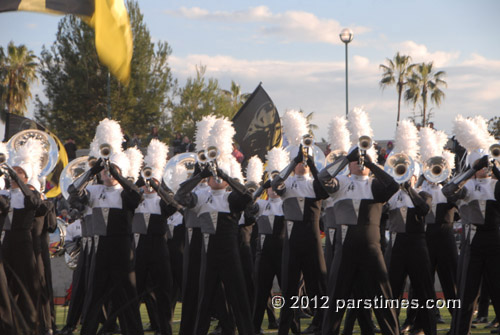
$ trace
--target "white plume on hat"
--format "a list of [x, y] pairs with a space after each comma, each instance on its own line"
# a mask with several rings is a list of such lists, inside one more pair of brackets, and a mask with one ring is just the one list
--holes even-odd
[[121, 150], [117, 152], [115, 152], [110, 156], [109, 161], [115, 165], [119, 168], [122, 175], [122, 176], [126, 177], [126, 174], [128, 174], [129, 164], [128, 158], [126, 154], [122, 151]]
[[125, 153], [128, 159], [129, 165], [128, 169], [127, 170], [123, 175], [127, 178], [131, 178], [135, 183], [139, 177], [140, 173], [143, 163], [143, 156], [141, 151], [136, 147], [130, 147], [125, 150]]
[[123, 134], [120, 126], [117, 121], [106, 118], [106, 119], [100, 121], [96, 129], [95, 137], [98, 143], [98, 147], [103, 144], [110, 144], [113, 154], [115, 152], [122, 151]]
[[208, 146], [208, 139], [210, 135], [210, 132], [214, 124], [217, 119], [214, 115], [209, 115], [208, 116], [204, 116], [201, 120], [196, 123], [196, 127], [195, 140], [196, 150], [198, 151], [202, 150], [206, 150]]
[[294, 110], [290, 110], [285, 113], [281, 119], [281, 123], [283, 128], [283, 131], [288, 141], [289, 145], [299, 146], [302, 140], [302, 136], [309, 133], [308, 123], [307, 120], [301, 112]]
[[177, 164], [174, 171], [170, 178], [168, 185], [175, 194], [177, 192], [179, 188], [181, 183], [187, 180], [189, 172], [184, 164]]
[[[348, 115], [348, 124], [347, 126], [350, 132], [350, 138], [353, 145], [357, 145], [358, 141], [361, 136], [368, 136], [373, 139], [373, 129], [371, 128], [370, 121], [368, 114], [361, 108], [355, 107]], [[375, 163], [377, 156], [375, 148], [372, 146], [367, 152], [367, 153]]]
[[93, 157], [97, 158], [100, 156], [99, 153], [99, 144], [96, 137], [94, 137], [94, 138], [90, 144], [89, 157]]
[[269, 174], [275, 171], [281, 172], [289, 163], [290, 159], [288, 153], [282, 148], [275, 147], [267, 152], [266, 157], [267, 164], [265, 169]]
[[465, 118], [461, 115], [459, 115], [454, 119], [453, 131], [457, 140], [467, 151], [469, 153], [473, 151], [482, 149], [485, 150], [489, 148], [489, 146], [495, 142], [494, 138], [488, 131], [488, 121], [481, 116], [476, 116], [472, 118]]
[[39, 175], [42, 170], [42, 155], [44, 154], [45, 150], [42, 142], [33, 138], [29, 138], [25, 143], [18, 147], [15, 153], [15, 157], [10, 157], [12, 161], [11, 166], [17, 166], [23, 169], [28, 179], [34, 178], [38, 179]]
[[244, 183], [245, 180], [242, 172], [241, 165], [234, 156], [231, 155], [229, 159], [231, 168], [231, 172], [229, 175], [233, 178], [238, 179], [238, 180], [240, 183]]
[[213, 146], [217, 147], [220, 156], [231, 155], [233, 151], [233, 138], [235, 134], [235, 131], [232, 125], [232, 121], [229, 121], [225, 116], [224, 118], [220, 118], [215, 121], [210, 131], [208, 139], [208, 146]]
[[420, 129], [420, 139], [419, 139], [421, 159], [423, 163], [432, 157], [441, 156], [446, 160], [450, 168], [454, 170], [455, 163], [454, 159], [455, 155], [451, 152], [444, 149], [448, 141], [448, 136], [442, 131], [438, 131], [428, 127], [424, 127]]
[[347, 128], [347, 121], [344, 117], [336, 116], [330, 121], [328, 134], [329, 138], [330, 148], [332, 151], [339, 150], [347, 153], [351, 145], [350, 134]]
[[147, 148], [147, 153], [144, 159], [144, 166], [152, 169], [152, 177], [158, 181], [161, 181], [162, 175], [167, 162], [168, 153], [169, 149], [167, 145], [157, 139], [152, 139]]
[[409, 120], [402, 120], [397, 127], [395, 137], [395, 143], [394, 152], [403, 153], [407, 155], [414, 160], [414, 161], [418, 159], [419, 149], [418, 141], [419, 141], [418, 131], [414, 124]]
[[233, 172], [233, 164], [232, 160], [235, 159], [233, 155], [224, 154], [226, 155], [220, 155], [217, 159], [217, 167], [229, 176], [234, 177]]
[[453, 131], [455, 134], [457, 140], [467, 151], [467, 160], [466, 158], [467, 165], [472, 166], [476, 160], [487, 154], [488, 147], [495, 142], [494, 138], [488, 131], [488, 121], [483, 117], [478, 115], [472, 118], [465, 118], [461, 115], [459, 115], [454, 119]]
[[262, 180], [262, 178], [264, 170], [263, 164], [259, 157], [256, 155], [249, 159], [248, 164], [246, 170], [246, 176], [247, 182], [253, 182], [257, 184], [258, 186]]
[[443, 150], [442, 153], [443, 158], [446, 160], [451, 170], [452, 168], [452, 171], [455, 167], [455, 154], [448, 150]]

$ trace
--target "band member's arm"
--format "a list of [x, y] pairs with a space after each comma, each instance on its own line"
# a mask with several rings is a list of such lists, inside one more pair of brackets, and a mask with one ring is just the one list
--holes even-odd
[[428, 203], [432, 203], [432, 198], [430, 194], [423, 192], [417, 193], [417, 191], [407, 183], [405, 183], [404, 188], [411, 200], [415, 208], [417, 215], [423, 217], [429, 212], [431, 206]]
[[139, 205], [142, 200], [142, 195], [139, 188], [132, 182], [126, 178], [124, 178], [113, 163], [109, 163], [109, 171], [115, 180], [121, 185], [123, 189], [122, 194], [122, 199], [124, 203], [127, 207], [131, 209], [135, 209]]
[[10, 199], [5, 196], [1, 195], [0, 198], [0, 215], [8, 213], [10, 208]]
[[253, 199], [252, 195], [245, 186], [236, 179], [229, 176], [223, 171], [217, 168], [217, 175], [221, 178], [228, 183], [232, 190], [231, 194], [229, 196], [228, 201], [235, 211], [243, 211], [251, 203]]
[[468, 170], [462, 174], [454, 178], [447, 184], [443, 187], [442, 192], [450, 202], [455, 202], [459, 199], [465, 198], [467, 193], [466, 188], [463, 187], [466, 181], [475, 175], [475, 173], [483, 168], [487, 167], [489, 163], [487, 154], [474, 163], [473, 167]]
[[[173, 193], [168, 187], [168, 186], [163, 183], [163, 181], [161, 185], [154, 179], [151, 179], [150, 182], [151, 187], [155, 190], [162, 201], [160, 201], [166, 205], [166, 206], [174, 208], [174, 214], [175, 212], [176, 211], [181, 211], [182, 213], [182, 206], [176, 201], [175, 201]], [[173, 213], [172, 213], [167, 216], [169, 216], [173, 214]]]
[[8, 171], [10, 177], [16, 182], [24, 196], [24, 202], [25, 208], [32, 208], [30, 209], [36, 208], [40, 205], [41, 201], [41, 199], [37, 191], [32, 191], [19, 177], [16, 172], [9, 167], [7, 167], [7, 171]]
[[212, 175], [207, 166], [200, 172], [195, 174], [189, 179], [183, 182], [180, 186], [177, 192], [174, 197], [175, 201], [176, 201], [183, 206], [187, 208], [194, 208], [197, 203], [197, 196], [192, 192], [197, 185], [204, 179]]
[[307, 164], [309, 167], [312, 175], [314, 179], [313, 184], [313, 186], [316, 196], [317, 199], [326, 199], [330, 196], [329, 195], [324, 188], [320, 182], [318, 174], [319, 174], [313, 159], [310, 155], [307, 160]]
[[51, 233], [55, 231], [57, 227], [57, 218], [54, 204], [50, 201], [46, 199], [45, 203], [48, 203], [48, 210], [44, 220], [44, 225], [45, 225], [48, 232]]
[[281, 196], [286, 192], [285, 181], [294, 170], [297, 165], [304, 160], [302, 146], [300, 144], [297, 156], [291, 161], [287, 167], [286, 167], [272, 180], [271, 185], [275, 193]]
[[500, 181], [500, 171], [496, 165], [494, 161], [493, 163], [492, 172], [496, 179]]
[[365, 161], [365, 166], [370, 169], [373, 174], [375, 178], [372, 183], [372, 192], [375, 200], [381, 202], [385, 202], [389, 200], [399, 189], [399, 184], [388, 174], [371, 161], [370, 157], [366, 154]]
[[253, 196], [254, 201], [256, 201], [262, 194], [267, 188], [271, 187], [271, 181], [269, 178], [267, 181], [260, 186], [259, 187], [256, 191]]
[[77, 195], [83, 193], [86, 187], [93, 177], [97, 174], [104, 169], [101, 158], [99, 158], [93, 166], [82, 175], [73, 182], [68, 188], [68, 193]]

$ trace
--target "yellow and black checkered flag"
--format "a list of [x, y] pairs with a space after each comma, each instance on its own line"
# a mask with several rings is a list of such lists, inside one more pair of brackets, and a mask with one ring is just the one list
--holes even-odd
[[95, 29], [95, 40], [97, 52], [100, 59], [121, 82], [128, 83], [130, 76], [130, 67], [133, 49], [132, 34], [128, 14], [124, 4], [123, 0], [0, 0], [0, 12], [11, 11], [28, 11], [41, 12], [55, 14], [72, 14], [80, 16]]

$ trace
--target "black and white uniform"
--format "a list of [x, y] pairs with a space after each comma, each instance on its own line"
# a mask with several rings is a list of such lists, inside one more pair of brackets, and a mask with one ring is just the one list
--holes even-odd
[[[235, 319], [239, 334], [254, 334], [251, 318], [251, 310], [245, 283], [239, 251], [238, 238], [238, 222], [242, 212], [251, 200], [251, 195], [239, 193], [235, 190], [228, 192], [224, 190], [204, 190], [193, 193], [183, 199], [179, 199], [181, 204], [187, 207], [192, 208], [197, 212], [202, 234], [202, 250], [198, 312], [195, 334], [207, 334], [210, 324], [210, 313], [219, 283], [223, 283], [227, 301], [231, 307]], [[184, 193], [182, 184], [177, 195]]]
[[[15, 188], [10, 190], [10, 204], [12, 211], [7, 216], [4, 225], [5, 235], [2, 244], [2, 250], [6, 275], [10, 292], [19, 309], [28, 329], [24, 329], [26, 334], [34, 334], [39, 331], [38, 327], [39, 323], [37, 309], [41, 292], [41, 287], [37, 275], [37, 269], [35, 256], [33, 248], [33, 241], [31, 231], [33, 224], [36, 210], [41, 202], [40, 196], [36, 191], [32, 191], [25, 185], [20, 185], [20, 188]], [[24, 327], [18, 323], [15, 329], [22, 332]], [[15, 317], [14, 322], [19, 321]]]
[[425, 229], [424, 218], [430, 208], [430, 195], [423, 193], [419, 194], [411, 189], [412, 196], [411, 198], [406, 190], [400, 190], [388, 201], [389, 213], [389, 230], [391, 235], [390, 242], [386, 250], [387, 264], [392, 291], [395, 298], [401, 298], [405, 285], [406, 279], [409, 275], [414, 295], [418, 301], [421, 318], [421, 325], [425, 333], [429, 335], [436, 334], [436, 321], [433, 307], [427, 308], [426, 303], [435, 299], [435, 294], [431, 272], [430, 260], [425, 237]]
[[[12, 318], [12, 313], [11, 302], [9, 296], [9, 290], [4, 268], [1, 244], [0, 241], [0, 333], [8, 335], [14, 335], [15, 331], [14, 324]], [[3, 228], [6, 218], [10, 211], [10, 206], [9, 195], [8, 191], [0, 191], [0, 233], [3, 237]]]
[[168, 225], [169, 231], [167, 244], [169, 249], [171, 266], [173, 279], [173, 287], [171, 303], [172, 303], [172, 310], [175, 311], [176, 303], [182, 299], [182, 286], [183, 266], [185, 235], [185, 226], [183, 223], [183, 215], [179, 212], [177, 212], [168, 218]]
[[[457, 280], [456, 282], [457, 270], [458, 252], [453, 228], [454, 218], [457, 209], [455, 204], [447, 201], [446, 197], [442, 194], [442, 186], [438, 184], [433, 184], [425, 181], [421, 189], [432, 197], [432, 206], [425, 218], [427, 243], [431, 265], [431, 275], [434, 283], [436, 270], [446, 300], [454, 300], [457, 296]], [[449, 307], [450, 314], [452, 315], [454, 311], [453, 307]]]
[[169, 231], [167, 224], [167, 218], [171, 217], [176, 211], [176, 208], [165, 203], [156, 192], [143, 195], [144, 199], [139, 205], [135, 211], [132, 225], [136, 246], [136, 255], [135, 266], [137, 281], [137, 290], [140, 298], [147, 293], [148, 284], [151, 285], [150, 289], [154, 292], [155, 300], [155, 309], [158, 314], [158, 320], [159, 332], [162, 334], [172, 334], [172, 325], [171, 323], [173, 314], [172, 307], [172, 273], [169, 250], [165, 236]]
[[[398, 190], [398, 184], [386, 173], [374, 164], [370, 164], [369, 168], [374, 173], [375, 178], [352, 175], [352, 176], [337, 176], [330, 196], [334, 199], [334, 206], [335, 220], [338, 225], [334, 258], [331, 266], [328, 287], [330, 308], [326, 310], [323, 326], [323, 334], [338, 334], [345, 308], [335, 312], [335, 302], [340, 299], [346, 301], [351, 298], [353, 293], [360, 294], [364, 298], [372, 299], [381, 296], [385, 299], [393, 298], [387, 271], [380, 245], [380, 222], [383, 204]], [[395, 311], [391, 309], [375, 309], [376, 316], [383, 334], [399, 334], [398, 322]], [[359, 288], [358, 292], [355, 287]]]
[[[186, 227], [185, 234], [185, 244], [183, 264], [183, 278], [182, 295], [183, 299], [181, 316], [180, 335], [192, 335], [195, 328], [198, 304], [200, 274], [202, 247], [201, 221], [198, 219], [196, 210], [186, 208], [184, 212], [184, 222]], [[209, 188], [205, 183], [201, 183], [192, 191], [196, 194], [203, 190], [208, 190]]]
[[490, 178], [478, 179], [474, 178], [466, 182], [461, 193], [462, 202], [458, 204], [462, 219], [467, 222], [464, 226], [466, 237], [461, 249], [461, 259], [463, 256], [463, 263], [461, 268], [458, 291], [458, 296], [461, 301], [461, 308], [457, 308], [454, 315], [452, 329], [452, 334], [468, 334], [470, 331], [475, 302], [478, 296], [482, 277], [490, 295], [495, 313], [500, 316], [500, 268], [500, 182]]
[[285, 237], [284, 221], [284, 217], [281, 198], [270, 198], [267, 200], [258, 200], [257, 203], [259, 210], [257, 217], [258, 234], [256, 259], [255, 266], [255, 298], [253, 316], [255, 330], [260, 331], [264, 315], [273, 284], [274, 277], [276, 276], [281, 287], [281, 273], [283, 242]]
[[136, 283], [134, 267], [132, 231], [131, 229], [134, 212], [141, 200], [139, 189], [121, 176], [117, 176], [121, 183], [114, 186], [94, 185], [88, 186], [85, 194], [80, 200], [92, 209], [92, 217], [94, 240], [95, 258], [89, 276], [90, 281], [86, 314], [82, 326], [81, 334], [96, 334], [101, 306], [111, 300], [119, 318], [122, 331], [127, 334], [143, 334], [136, 288]]
[[[321, 208], [321, 199], [328, 197], [319, 182], [308, 175], [304, 176], [295, 175], [284, 180], [284, 189], [279, 189], [275, 183], [272, 188], [283, 199], [283, 211], [285, 218], [285, 238], [283, 248], [281, 289], [286, 303], [281, 311], [279, 330], [279, 334], [288, 334], [294, 320], [294, 314], [291, 306], [293, 302], [292, 297], [298, 295], [301, 272], [305, 282], [307, 294], [312, 298], [316, 296], [321, 297], [326, 294], [326, 266], [321, 241], [319, 223]], [[321, 328], [323, 314], [323, 310], [317, 308], [312, 327]], [[296, 324], [297, 329], [300, 329], [300, 325]]]

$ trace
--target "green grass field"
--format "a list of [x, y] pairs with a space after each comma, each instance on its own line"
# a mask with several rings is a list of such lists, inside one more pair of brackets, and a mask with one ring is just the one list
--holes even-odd
[[[446, 334], [449, 329], [450, 319], [450, 315], [446, 309], [442, 309], [441, 312], [442, 317], [446, 323], [444, 324], [438, 324], [438, 334]], [[63, 327], [68, 307], [58, 306], [56, 308], [56, 322], [60, 330]], [[180, 326], [181, 308], [181, 304], [177, 304], [174, 316], [173, 326], [174, 334], [177, 334]], [[476, 329], [472, 329], [472, 334], [490, 334], [490, 329], [484, 329], [485, 324], [480, 324]], [[144, 304], [141, 307], [141, 315], [144, 327], [147, 328], [149, 321], [148, 317]], [[276, 334], [277, 330], [267, 330], [267, 316], [263, 323], [263, 329], [265, 334]], [[308, 325], [311, 319], [301, 319], [301, 326], [304, 330]], [[492, 307], [490, 307], [489, 316], [489, 320], [491, 321], [495, 315]], [[406, 312], [403, 309], [400, 316], [400, 323], [404, 321]], [[360, 333], [358, 325], [355, 325], [355, 333]], [[215, 328], [215, 322], [212, 323], [212, 328]], [[74, 334], [79, 334], [79, 332], [75, 330]], [[151, 332], [146, 332], [146, 334], [154, 334]]]

